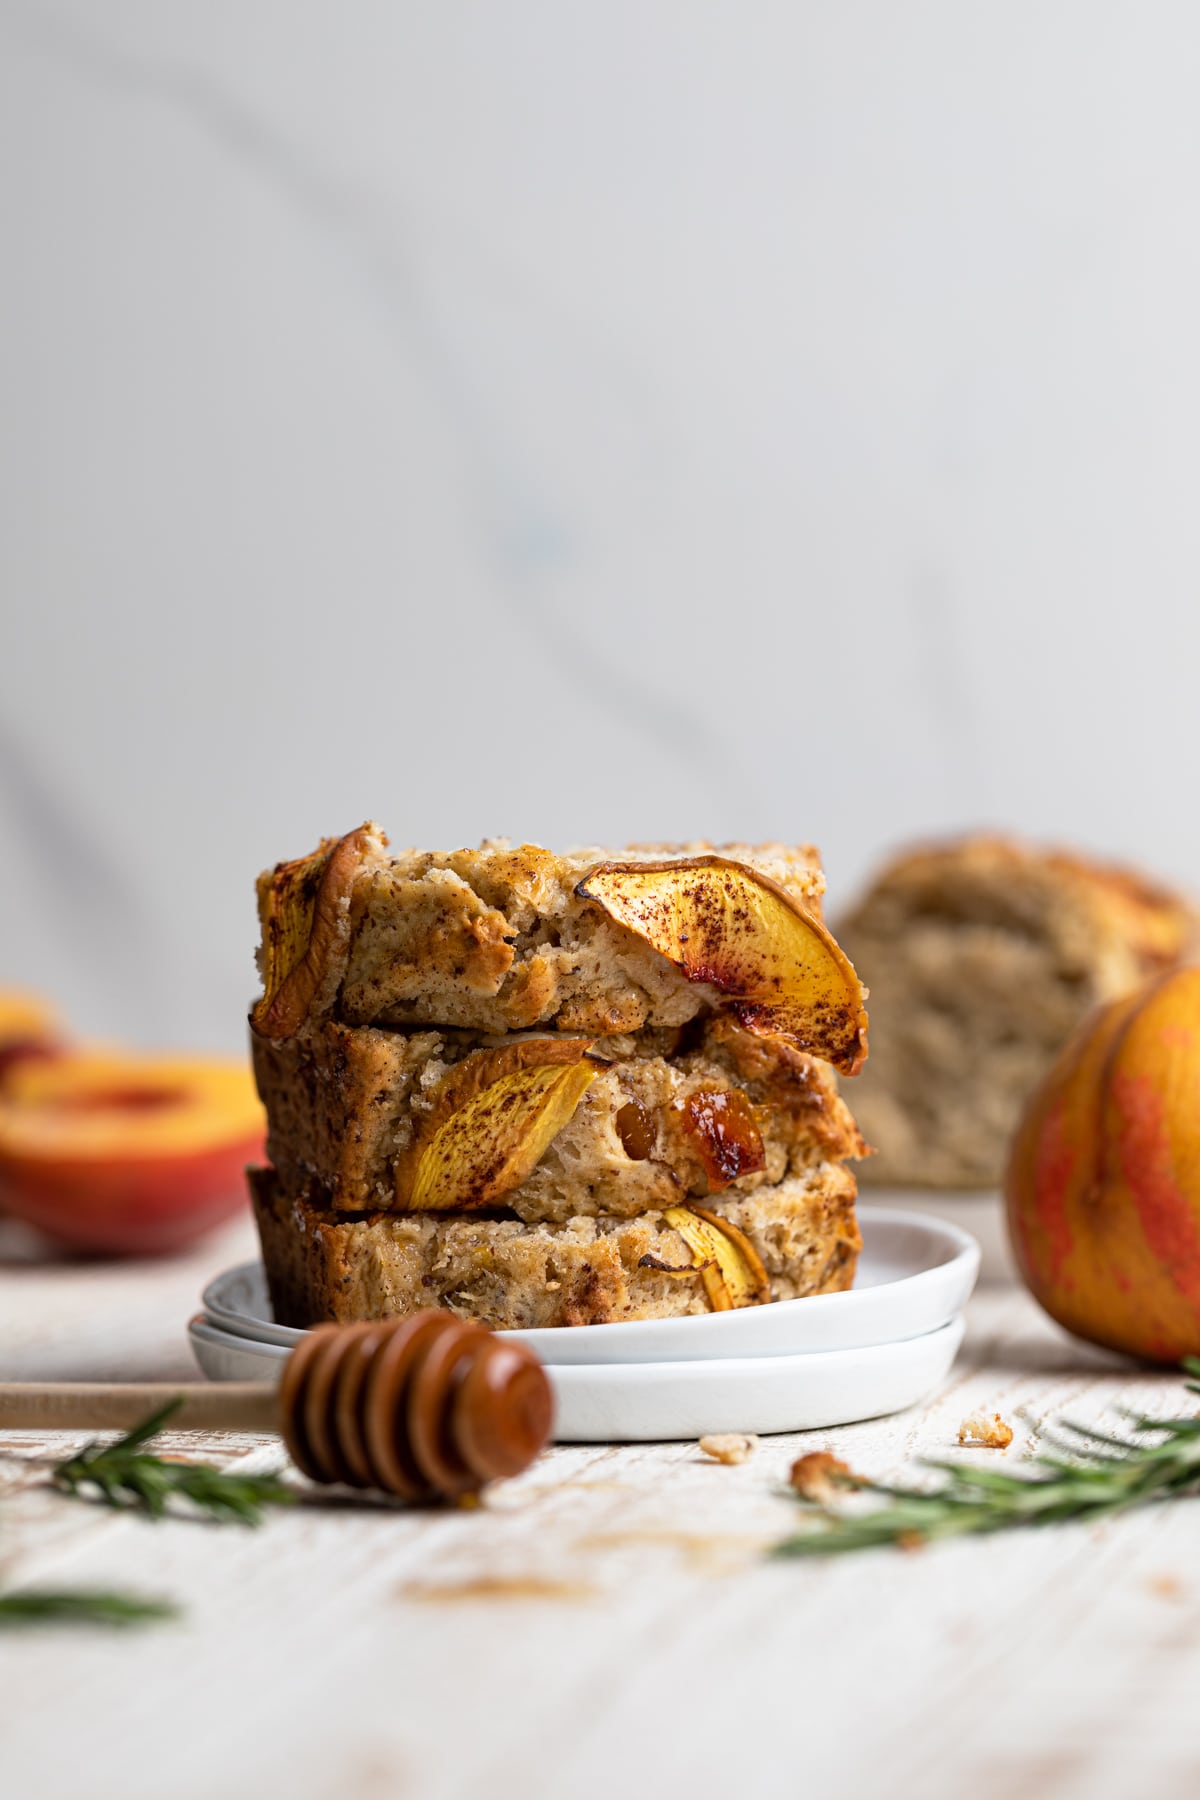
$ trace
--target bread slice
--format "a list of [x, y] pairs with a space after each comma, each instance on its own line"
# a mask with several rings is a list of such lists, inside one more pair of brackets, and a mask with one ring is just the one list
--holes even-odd
[[[866, 1149], [828, 1066], [778, 1040], [758, 1039], [717, 1018], [684, 1029], [581, 1041], [591, 1047], [591, 1082], [530, 1173], [500, 1196], [494, 1185], [480, 1202], [497, 1201], [526, 1222], [562, 1222], [574, 1215], [630, 1216], [693, 1197], [747, 1193], [821, 1162], [863, 1155]], [[404, 1206], [414, 1157], [439, 1120], [451, 1070], [461, 1092], [465, 1075], [494, 1081], [514, 1065], [563, 1056], [573, 1043], [557, 1034], [514, 1034], [482, 1041], [476, 1034], [347, 1026], [328, 1020], [281, 1042], [252, 1031], [254, 1068], [269, 1122], [268, 1153], [288, 1192], [311, 1192], [334, 1210], [359, 1212]]]
[[1125, 870], [995, 837], [973, 836], [912, 850], [888, 864], [839, 927], [839, 938], [871, 989], [871, 1056], [855, 1092], [855, 1115], [878, 1153], [863, 1174], [868, 1182], [946, 1188], [997, 1186], [1023, 1103], [1073, 1029], [1095, 1005], [1119, 996], [1186, 955], [1195, 941], [1196, 915], [1186, 899]]
[[[286, 1037], [306, 1021], [332, 1015], [350, 1024], [437, 1025], [494, 1033], [550, 1026], [569, 1033], [608, 1034], [682, 1025], [721, 1001], [719, 989], [685, 976], [674, 964], [576, 889], [582, 881], [615, 855], [623, 865], [686, 861], [714, 852], [708, 843], [638, 846], [615, 853], [592, 848], [559, 855], [534, 845], [510, 846], [504, 839], [445, 854], [408, 850], [392, 856], [379, 826], [366, 825], [341, 840], [326, 840], [311, 856], [267, 870], [259, 877], [260, 965], [267, 991], [255, 1010], [255, 1023], [268, 1035]], [[825, 883], [817, 852], [810, 847], [720, 845], [718, 854], [768, 877], [817, 919]]]
[[[434, 1305], [502, 1329], [589, 1324], [696, 1314], [712, 1310], [705, 1283], [681, 1235], [656, 1211], [630, 1219], [585, 1216], [560, 1224], [530, 1224], [494, 1217], [374, 1213], [351, 1219], [285, 1193], [274, 1169], [251, 1171], [251, 1186], [274, 1314], [279, 1323], [295, 1326], [390, 1317]], [[861, 1241], [854, 1213], [855, 1182], [844, 1165], [828, 1162], [780, 1184], [712, 1207], [748, 1237], [766, 1266], [773, 1300], [846, 1290], [852, 1283]]]

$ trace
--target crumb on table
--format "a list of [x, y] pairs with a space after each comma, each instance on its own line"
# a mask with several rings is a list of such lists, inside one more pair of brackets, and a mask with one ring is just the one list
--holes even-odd
[[699, 1448], [706, 1455], [723, 1464], [740, 1464], [746, 1462], [757, 1448], [758, 1438], [751, 1434], [724, 1433], [704, 1435], [699, 1440]]
[[1005, 1449], [1012, 1443], [1014, 1434], [1012, 1428], [996, 1413], [988, 1413], [980, 1408], [966, 1416], [959, 1427], [957, 1441], [960, 1446]]
[[790, 1484], [804, 1499], [823, 1505], [838, 1497], [846, 1488], [858, 1485], [858, 1480], [845, 1462], [828, 1451], [818, 1451], [805, 1454], [793, 1464], [790, 1475]]

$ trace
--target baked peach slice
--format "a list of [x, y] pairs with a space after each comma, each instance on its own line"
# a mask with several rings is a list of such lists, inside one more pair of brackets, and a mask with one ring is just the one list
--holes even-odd
[[309, 856], [276, 865], [259, 883], [259, 907], [263, 941], [262, 970], [264, 993], [251, 1012], [254, 1029], [276, 1039], [293, 1036], [319, 1001], [333, 997], [326, 990], [338, 984], [350, 935], [350, 898], [358, 871], [389, 842], [378, 826], [368, 823], [339, 839], [326, 839]]
[[689, 981], [710, 985], [745, 1031], [785, 1039], [851, 1075], [858, 1072], [867, 1055], [866, 995], [853, 967], [826, 927], [769, 877], [747, 866], [713, 854], [680, 861], [601, 864], [578, 884], [575, 894], [601, 907], [613, 921], [630, 930], [675, 965]]
[[246, 1203], [245, 1166], [264, 1157], [264, 1118], [248, 1064], [241, 1060], [70, 1049], [53, 1058], [19, 1064], [0, 1092], [0, 1193], [6, 1210], [61, 1243], [82, 1250], [131, 1255], [179, 1250]]
[[432, 1092], [432, 1104], [406, 1154], [398, 1160], [396, 1171], [397, 1206], [405, 1210], [467, 1211], [494, 1204], [527, 1179], [558, 1132], [568, 1123], [589, 1085], [606, 1062], [593, 1054], [591, 1040], [538, 1037], [477, 1051], [452, 1068]]
[[714, 1311], [735, 1309], [771, 1302], [770, 1281], [760, 1256], [748, 1237], [728, 1220], [705, 1208], [691, 1204], [665, 1209], [663, 1219], [680, 1234], [693, 1256], [693, 1269], [699, 1272]]

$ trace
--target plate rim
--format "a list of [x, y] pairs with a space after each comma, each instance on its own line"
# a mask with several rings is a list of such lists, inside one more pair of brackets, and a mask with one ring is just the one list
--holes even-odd
[[578, 1384], [616, 1385], [623, 1377], [642, 1385], [651, 1385], [657, 1376], [680, 1379], [709, 1380], [735, 1369], [744, 1371], [747, 1379], [766, 1376], [801, 1365], [817, 1381], [835, 1365], [844, 1366], [848, 1360], [858, 1358], [885, 1360], [899, 1352], [916, 1357], [919, 1350], [929, 1353], [953, 1339], [957, 1349], [965, 1332], [965, 1314], [961, 1311], [933, 1329], [902, 1340], [861, 1346], [843, 1346], [817, 1351], [783, 1352], [765, 1356], [737, 1356], [656, 1362], [642, 1361], [546, 1365], [552, 1380]]
[[[555, 1445], [667, 1443], [694, 1440], [706, 1431], [753, 1431], [761, 1435], [809, 1433], [896, 1415], [941, 1393], [961, 1349], [967, 1321], [961, 1313], [933, 1332], [901, 1343], [772, 1358], [765, 1373], [757, 1358], [733, 1358], [704, 1363], [579, 1365], [546, 1369], [555, 1393]], [[241, 1340], [207, 1323], [201, 1314], [193, 1327], [192, 1352], [205, 1374], [213, 1381], [278, 1379], [287, 1353], [282, 1346]]]
[[[927, 1352], [954, 1337], [957, 1350], [966, 1330], [965, 1312], [961, 1311], [933, 1329], [902, 1340], [861, 1346], [841, 1346], [818, 1351], [783, 1352], [767, 1356], [719, 1357], [665, 1361], [612, 1362], [547, 1365], [547, 1372], [554, 1381], [565, 1380], [572, 1385], [619, 1385], [623, 1380], [650, 1384], [656, 1379], [712, 1379], [736, 1368], [760, 1378], [800, 1364], [816, 1379], [852, 1358], [882, 1358], [903, 1351], [915, 1357], [919, 1347]], [[240, 1337], [198, 1312], [188, 1321], [188, 1336], [284, 1362], [290, 1354], [289, 1346]]]

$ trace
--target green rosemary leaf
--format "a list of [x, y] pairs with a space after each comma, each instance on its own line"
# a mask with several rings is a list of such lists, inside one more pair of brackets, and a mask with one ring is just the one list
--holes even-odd
[[[1064, 1421], [1049, 1440], [1054, 1449], [1028, 1458], [1019, 1473], [931, 1459], [922, 1465], [941, 1480], [930, 1488], [860, 1481], [857, 1491], [876, 1502], [863, 1507], [851, 1500], [835, 1508], [825, 1501], [809, 1511], [810, 1526], [774, 1547], [772, 1555], [783, 1557], [831, 1555], [886, 1545], [908, 1548], [954, 1536], [987, 1534], [1008, 1529], [1101, 1518], [1142, 1505], [1200, 1493], [1200, 1419], [1189, 1417], [1161, 1420], [1135, 1415], [1129, 1420], [1136, 1437], [1122, 1438]], [[1200, 1377], [1200, 1359], [1190, 1359], [1183, 1368]], [[1188, 1382], [1189, 1391], [1200, 1393], [1200, 1386]]]
[[163, 1406], [149, 1415], [119, 1440], [119, 1447], [128, 1452], [139, 1448], [162, 1432], [171, 1418], [177, 1414], [183, 1404], [183, 1397], [179, 1395], [165, 1402]]
[[115, 1442], [92, 1441], [80, 1452], [55, 1466], [52, 1483], [62, 1491], [81, 1498], [93, 1497], [112, 1507], [141, 1511], [155, 1521], [177, 1511], [171, 1504], [178, 1499], [212, 1520], [258, 1525], [268, 1505], [289, 1504], [295, 1491], [275, 1476], [255, 1476], [223, 1471], [211, 1465], [170, 1460], [145, 1449], [182, 1403], [176, 1398]]
[[178, 1609], [169, 1603], [108, 1590], [44, 1590], [30, 1589], [0, 1594], [0, 1630], [41, 1623], [65, 1624], [92, 1624], [123, 1627], [178, 1617]]

